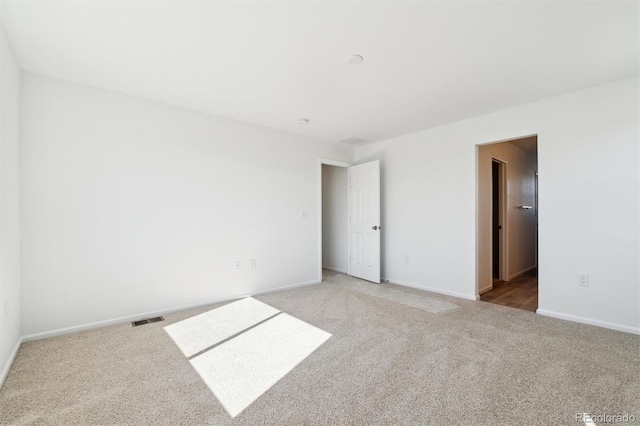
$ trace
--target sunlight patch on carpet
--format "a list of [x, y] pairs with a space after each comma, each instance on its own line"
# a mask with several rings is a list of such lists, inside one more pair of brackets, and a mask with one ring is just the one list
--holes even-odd
[[260, 322], [279, 313], [278, 309], [250, 297], [223, 306], [167, 326], [165, 330], [181, 350], [185, 356], [189, 357], [251, 327]]
[[294, 368], [328, 339], [331, 334], [289, 315], [283, 313], [194, 358], [190, 362], [230, 415], [235, 417]]

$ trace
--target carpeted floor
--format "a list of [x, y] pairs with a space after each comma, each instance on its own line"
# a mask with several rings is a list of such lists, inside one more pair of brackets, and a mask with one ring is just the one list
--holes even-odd
[[[344, 283], [353, 279], [328, 273], [323, 284], [260, 296], [255, 298], [333, 335], [236, 418], [231, 418], [162, 327], [224, 304], [167, 315], [165, 321], [134, 328], [128, 323], [23, 344], [0, 394], [0, 424], [74, 424], [256, 425], [401, 424], [467, 425], [576, 424], [575, 413], [608, 414], [632, 414], [640, 421], [640, 337], [619, 332], [539, 316], [534, 313], [478, 301], [473, 302], [386, 284], [391, 299], [357, 290], [363, 282], [352, 281], [353, 287]], [[430, 299], [426, 306], [458, 305], [453, 309], [432, 312], [395, 301], [412, 297]]]

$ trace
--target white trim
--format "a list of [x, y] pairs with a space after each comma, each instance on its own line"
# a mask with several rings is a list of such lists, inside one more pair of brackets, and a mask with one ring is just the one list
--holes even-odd
[[[481, 227], [486, 225], [479, 222], [480, 213], [479, 207], [480, 157], [480, 148], [486, 146], [527, 138], [535, 136], [539, 137], [539, 132], [531, 134], [511, 137], [506, 139], [496, 140], [475, 144], [476, 159], [475, 163], [476, 171], [476, 195], [475, 200], [476, 214], [475, 218], [476, 252], [476, 281], [475, 286], [478, 294], [485, 292], [487, 287], [479, 289], [481, 278], [479, 273], [480, 269], [480, 263], [479, 254], [481, 249], [479, 246], [479, 234]], [[536, 247], [536, 269], [538, 266], [538, 249], [539, 245], [538, 228], [538, 210], [539, 208], [538, 203], [539, 185], [536, 188], [536, 237], [535, 241]], [[491, 154], [491, 158], [499, 161], [505, 164], [505, 175], [507, 171], [506, 168], [507, 161]], [[508, 207], [505, 197], [504, 209], [503, 213], [506, 221], [508, 220]], [[489, 282], [492, 282], [492, 263], [488, 267]], [[502, 276], [503, 270], [500, 271], [501, 279], [508, 276], [508, 268]], [[491, 263], [493, 251], [492, 243], [493, 239], [491, 237], [490, 242]], [[508, 176], [505, 176], [507, 187], [504, 189], [508, 196]], [[508, 253], [506, 253], [507, 259], [502, 263], [506, 268], [508, 264]], [[538, 174], [538, 161], [536, 161], [536, 183]], [[507, 230], [507, 222], [502, 229]], [[507, 247], [502, 240], [502, 247]], [[507, 232], [505, 231], [503, 236], [507, 237]], [[490, 230], [492, 225], [489, 223]], [[538, 138], [538, 144], [541, 142]]]
[[602, 321], [557, 312], [540, 309], [536, 309], [537, 314], [558, 319], [570, 321], [614, 330], [633, 334], [640, 335], [640, 327], [634, 327]]
[[525, 135], [510, 137], [505, 139], [497, 140], [490, 141], [476, 144], [476, 146], [483, 146], [506, 142], [511, 142], [515, 140], [523, 139], [535, 136], [539, 136], [538, 132], [534, 133], [533, 133]]
[[23, 337], [19, 337], [16, 343], [12, 352], [6, 362], [0, 374], [0, 387], [1, 389], [7, 377], [13, 363], [16, 357], [20, 347], [23, 341]]
[[179, 311], [197, 308], [211, 304], [223, 302], [227, 300], [219, 300], [195, 305], [188, 305], [152, 311], [105, 320], [88, 323], [75, 326], [68, 327], [30, 334], [23, 336], [25, 342], [34, 340], [38, 340], [87, 330], [104, 327], [150, 317], [159, 316]]
[[169, 314], [175, 312], [198, 308], [224, 302], [252, 296], [256, 296], [316, 284], [320, 284], [322, 280], [313, 280], [269, 289], [249, 294], [235, 296], [230, 298], [210, 301], [206, 303], [176, 307], [153, 311], [95, 322], [53, 330], [31, 334], [22, 337], [22, 341], [38, 340], [76, 332], [108, 326], [127, 322], [143, 318]]
[[354, 164], [353, 163], [337, 160], [323, 158], [319, 158], [320, 164], [346, 168], [350, 167]]
[[323, 265], [322, 267], [323, 269], [327, 269], [332, 271], [344, 274], [348, 274], [348, 271], [346, 270], [341, 269]]
[[243, 296], [238, 297], [231, 299], [227, 300], [234, 300], [239, 298], [255, 296], [267, 294], [274, 293], [286, 290], [313, 285], [320, 284], [322, 283], [322, 280], [313, 280], [304, 282], [287, 285], [271, 289], [269, 289], [250, 294]]
[[478, 290], [478, 295], [480, 295], [493, 289], [493, 285], [492, 283], [483, 288]]
[[[323, 232], [322, 223], [323, 216], [322, 205], [322, 166], [326, 165], [347, 168], [351, 167], [353, 163], [337, 160], [328, 159], [319, 157], [318, 160], [318, 263], [318, 280], [322, 283], [322, 252], [323, 248], [322, 243]], [[347, 244], [347, 261], [348, 269], [345, 273], [350, 274], [350, 224], [349, 215], [350, 201], [349, 180], [347, 177], [347, 193], [348, 197], [347, 202]]]
[[511, 281], [536, 269], [538, 267], [535, 265], [509, 276], [507, 281]]
[[351, 241], [351, 225], [352, 227], [351, 219], [352, 199], [351, 188], [350, 165], [347, 169], [347, 214], [346, 218], [347, 224], [347, 275], [351, 276], [351, 260], [352, 256], [351, 252], [352, 248]]
[[382, 280], [389, 283], [412, 288], [423, 290], [431, 292], [445, 295], [474, 301], [479, 300], [479, 296], [468, 294], [450, 291], [432, 287], [410, 283], [383, 277]]

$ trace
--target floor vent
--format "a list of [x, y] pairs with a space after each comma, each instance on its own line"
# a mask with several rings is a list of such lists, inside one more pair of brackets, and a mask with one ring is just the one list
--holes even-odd
[[164, 319], [161, 315], [160, 317], [155, 317], [141, 320], [135, 321], [132, 322], [132, 326], [134, 326], [134, 327], [150, 323], [156, 323], [154, 322], [164, 321]]

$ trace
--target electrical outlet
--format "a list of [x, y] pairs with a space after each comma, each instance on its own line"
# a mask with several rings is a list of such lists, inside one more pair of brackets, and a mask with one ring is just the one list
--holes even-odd
[[579, 286], [588, 287], [589, 285], [589, 275], [584, 275], [580, 274], [582, 275], [578, 275], [578, 284]]
[[256, 259], [252, 259], [250, 260], [251, 268], [254, 269], [256, 268]]
[[234, 263], [235, 269], [237, 271], [241, 270], [241, 261], [240, 263], [239, 261]]
[[304, 220], [308, 219], [308, 210], [301, 210], [300, 213], [300, 218]]

